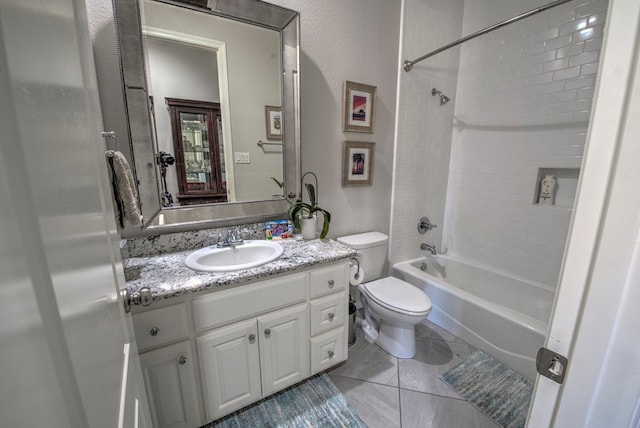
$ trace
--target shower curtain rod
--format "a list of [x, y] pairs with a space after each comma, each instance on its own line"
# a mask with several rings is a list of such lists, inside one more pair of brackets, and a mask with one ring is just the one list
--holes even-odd
[[518, 21], [555, 7], [573, 0], [557, 0], [543, 6], [531, 10], [510, 18], [499, 23], [459, 39], [416, 59], [410, 61], [408, 60], [404, 61], [403, 67], [406, 72], [409, 72], [415, 64], [439, 53], [461, 44], [467, 41], [488, 33], [497, 29]]

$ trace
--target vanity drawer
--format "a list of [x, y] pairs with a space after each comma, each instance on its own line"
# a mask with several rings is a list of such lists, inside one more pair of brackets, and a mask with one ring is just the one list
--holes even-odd
[[193, 305], [195, 328], [198, 333], [214, 327], [234, 322], [272, 310], [307, 300], [308, 278], [307, 273], [299, 273], [271, 280], [243, 286], [225, 291], [216, 292], [208, 296], [194, 300]]
[[345, 327], [340, 327], [329, 332], [318, 336], [311, 339], [311, 367], [312, 375], [327, 369], [343, 361], [347, 358], [347, 350], [345, 332]]
[[348, 264], [340, 264], [314, 270], [310, 272], [310, 297], [313, 298], [327, 294], [336, 292], [348, 288]]
[[189, 331], [187, 309], [185, 303], [179, 304], [143, 312], [132, 315], [134, 330], [138, 346], [140, 350], [146, 349], [160, 345], [176, 340], [188, 337]]
[[312, 336], [331, 330], [340, 326], [344, 326], [346, 319], [346, 292], [332, 294], [328, 296], [312, 300], [310, 304], [310, 332]]

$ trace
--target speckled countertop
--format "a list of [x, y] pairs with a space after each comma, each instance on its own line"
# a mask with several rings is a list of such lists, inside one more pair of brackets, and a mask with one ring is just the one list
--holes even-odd
[[145, 257], [135, 257], [124, 259], [124, 267], [128, 290], [134, 293], [144, 286], [148, 286], [152, 292], [153, 301], [156, 301], [212, 289], [216, 287], [247, 282], [266, 278], [298, 269], [335, 261], [355, 256], [357, 252], [332, 240], [288, 240], [277, 242], [284, 247], [284, 254], [274, 261], [255, 268], [230, 272], [217, 273], [197, 272], [186, 267], [184, 263], [185, 259], [193, 250]]

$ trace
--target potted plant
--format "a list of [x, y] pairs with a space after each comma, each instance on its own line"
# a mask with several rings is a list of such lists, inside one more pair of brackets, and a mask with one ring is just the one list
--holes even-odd
[[330, 213], [317, 205], [316, 193], [314, 185], [310, 183], [306, 183], [305, 185], [309, 198], [310, 203], [303, 202], [301, 197], [288, 208], [288, 217], [293, 222], [295, 227], [301, 230], [305, 239], [315, 239], [317, 230], [317, 213], [321, 213], [323, 217], [323, 227], [320, 235], [320, 239], [325, 238], [329, 230], [329, 226], [331, 218]]

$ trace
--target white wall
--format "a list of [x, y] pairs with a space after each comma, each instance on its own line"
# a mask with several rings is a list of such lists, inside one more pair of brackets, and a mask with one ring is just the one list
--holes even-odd
[[[319, 205], [332, 213], [330, 237], [372, 230], [389, 231], [394, 130], [397, 63], [399, 40], [400, 0], [354, 0], [347, 2], [336, 0], [317, 1], [309, 0], [272, 0], [271, 3], [299, 11], [301, 15], [301, 107], [302, 172], [314, 171], [319, 177]], [[377, 86], [377, 96], [375, 134], [342, 132], [342, 97], [343, 83], [347, 80]], [[341, 187], [342, 146], [345, 141], [369, 141], [377, 143], [372, 187]]]
[[[435, 244], [440, 248], [444, 219], [444, 214], [453, 118], [456, 95], [456, 85], [459, 49], [456, 48], [419, 63], [409, 72], [401, 71], [399, 93], [397, 138], [396, 145], [390, 261], [392, 263], [420, 256], [419, 243]], [[441, 46], [459, 38], [461, 33], [463, 0], [405, 0], [403, 15], [402, 61], [415, 59]], [[439, 227], [421, 236], [417, 230], [418, 219], [424, 215]], [[438, 99], [430, 94], [434, 86], [453, 100], [441, 107]]]
[[[572, 168], [576, 174], [581, 163], [594, 89], [606, 10], [607, 0], [595, 0], [590, 2], [574, 1], [463, 44], [461, 51], [453, 135], [452, 157], [447, 202], [444, 245], [450, 253], [475, 260], [550, 285], [557, 283], [575, 196], [576, 177], [558, 183], [564, 199], [554, 206], [542, 206], [534, 203], [539, 168]], [[469, 34], [514, 14], [540, 6], [540, 2], [476, 0], [465, 2], [463, 34]]]

